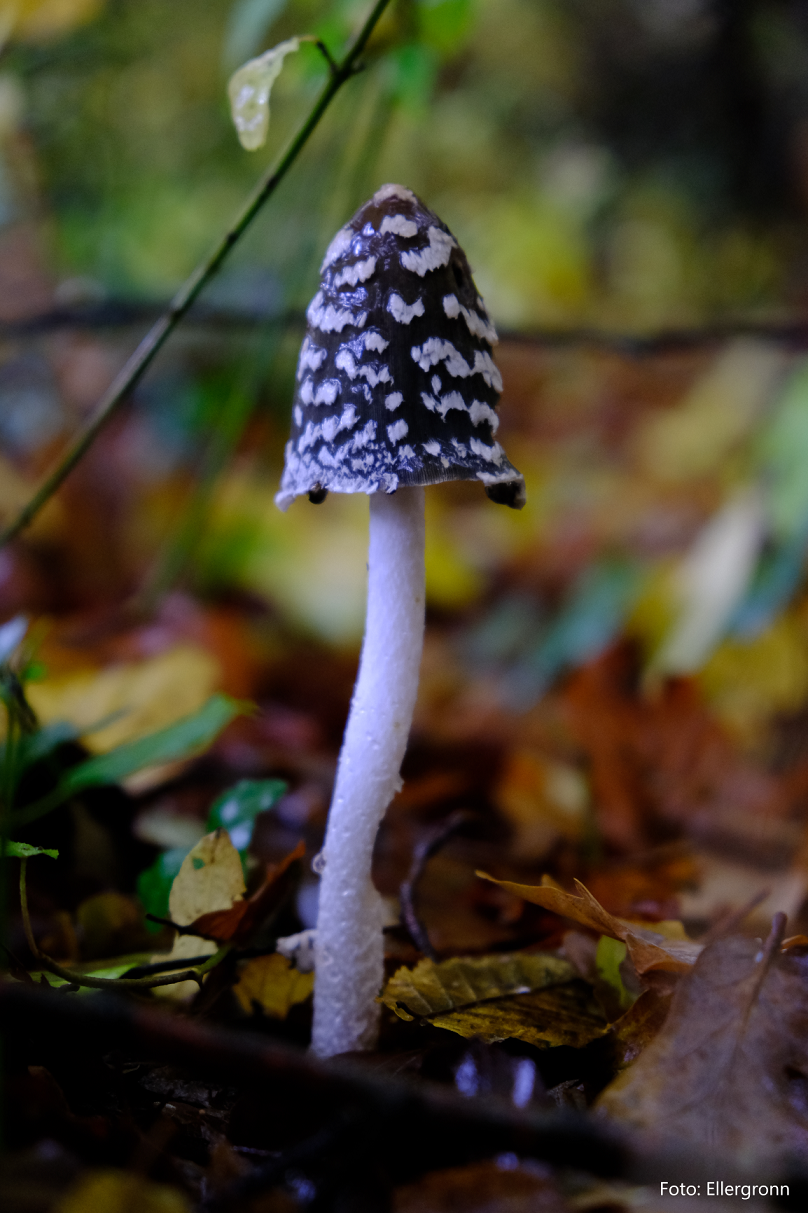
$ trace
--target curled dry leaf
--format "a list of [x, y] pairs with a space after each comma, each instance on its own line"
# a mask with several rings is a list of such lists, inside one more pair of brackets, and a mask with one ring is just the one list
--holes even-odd
[[561, 1044], [580, 1047], [606, 1031], [606, 1020], [587, 983], [578, 979], [572, 965], [556, 956], [538, 953], [451, 959], [438, 963], [425, 958], [412, 970], [400, 968], [385, 987], [380, 999], [404, 1020], [421, 1017], [440, 1027], [466, 1037], [476, 1037], [490, 1043], [512, 1037], [541, 1047]]
[[242, 971], [238, 982], [234, 987], [234, 992], [243, 1009], [249, 1013], [257, 1006], [266, 1014], [277, 1019], [285, 1019], [293, 1005], [305, 1001], [313, 991], [314, 972], [302, 973], [283, 955], [275, 953], [255, 958], [248, 962]]
[[601, 1111], [661, 1139], [708, 1144], [720, 1155], [742, 1158], [746, 1165], [790, 1157], [808, 1158], [808, 1109], [804, 1098], [808, 1076], [808, 1047], [805, 1028], [808, 1017], [808, 957], [789, 952], [779, 953], [774, 931], [764, 950], [758, 941], [732, 936], [707, 945], [689, 975], [679, 981], [665, 1026], [629, 1068], [606, 1089], [599, 1101]]
[[617, 918], [606, 911], [580, 881], [575, 881], [577, 896], [558, 887], [545, 876], [542, 885], [535, 886], [499, 880], [479, 870], [477, 876], [500, 886], [522, 898], [598, 932], [625, 943], [631, 960], [639, 974], [655, 970], [674, 972], [686, 972], [692, 967], [701, 951], [701, 945], [688, 940], [680, 923], [656, 924], [665, 930], [654, 930]]

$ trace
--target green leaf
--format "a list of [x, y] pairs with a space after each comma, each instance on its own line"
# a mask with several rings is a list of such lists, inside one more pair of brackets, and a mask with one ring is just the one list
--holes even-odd
[[66, 773], [60, 786], [66, 788], [67, 795], [87, 787], [115, 783], [146, 767], [187, 758], [204, 750], [231, 720], [244, 711], [244, 706], [222, 693], [212, 695], [199, 710], [167, 727], [83, 762]]
[[473, 0], [418, 0], [418, 18], [421, 40], [444, 55], [457, 55], [463, 48], [463, 43], [471, 32], [475, 16]]
[[269, 123], [269, 102], [271, 89], [282, 68], [286, 55], [299, 49], [300, 41], [296, 36], [279, 44], [259, 57], [250, 60], [237, 70], [230, 79], [228, 88], [232, 117], [241, 144], [248, 151], [258, 150], [266, 141]]
[[259, 813], [271, 809], [286, 791], [288, 786], [285, 781], [277, 779], [260, 780], [242, 780], [219, 797], [211, 807], [206, 826], [208, 832], [224, 827], [229, 833], [232, 843], [242, 856], [246, 853], [251, 840], [255, 821]]
[[21, 768], [25, 770], [52, 753], [58, 746], [76, 740], [78, 736], [78, 729], [67, 721], [58, 721], [40, 728], [36, 733], [22, 738], [21, 761]]
[[10, 840], [6, 840], [4, 848], [4, 853], [5, 857], [14, 858], [28, 858], [38, 855], [46, 855], [54, 859], [58, 858], [59, 854], [59, 850], [41, 848], [25, 843], [21, 843]]
[[163, 729], [85, 761], [66, 772], [52, 793], [12, 815], [12, 823], [23, 824], [42, 816], [76, 793], [88, 787], [113, 784], [146, 767], [184, 759], [202, 752], [234, 717], [249, 710], [247, 706], [217, 692], [199, 710]]
[[627, 954], [627, 945], [623, 942], [602, 934], [598, 943], [596, 954], [596, 968], [599, 976], [609, 986], [617, 1000], [619, 1006], [622, 1010], [626, 1010], [633, 1004], [634, 996], [625, 988], [620, 971], [620, 967]]
[[[172, 885], [190, 848], [179, 847], [168, 850], [159, 855], [152, 865], [138, 875], [136, 892], [146, 912], [164, 919], [169, 917], [169, 898]], [[157, 932], [162, 929], [159, 924], [150, 922], [147, 918], [146, 927], [151, 932]]]
[[404, 109], [414, 113], [419, 113], [426, 109], [431, 99], [436, 83], [440, 57], [434, 49], [419, 42], [408, 42], [391, 50], [387, 57], [389, 85], [391, 95]]

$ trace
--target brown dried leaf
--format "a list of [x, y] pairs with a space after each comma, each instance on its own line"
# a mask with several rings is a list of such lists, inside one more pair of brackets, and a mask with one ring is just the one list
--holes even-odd
[[779, 954], [774, 933], [763, 952], [758, 942], [740, 937], [724, 938], [706, 946], [690, 974], [678, 983], [666, 1024], [637, 1060], [605, 1090], [599, 1102], [603, 1112], [661, 1138], [709, 1144], [716, 1152], [743, 1158], [745, 1164], [790, 1155], [808, 1156], [808, 1112], [805, 1095], [808, 1078], [808, 1045], [805, 1040], [808, 1017], [808, 959], [791, 953]]
[[278, 953], [255, 958], [248, 962], [242, 971], [238, 982], [234, 987], [234, 992], [244, 1010], [250, 1014], [257, 1002], [263, 1012], [276, 1019], [285, 1019], [292, 1006], [306, 1000], [313, 990], [314, 974], [299, 972], [287, 958]]
[[283, 878], [291, 866], [305, 856], [305, 844], [302, 840], [283, 860], [276, 864], [268, 865], [264, 880], [259, 888], [246, 900], [239, 900], [228, 909], [218, 910], [203, 914], [190, 925], [199, 931], [200, 935], [213, 938], [222, 942], [230, 941], [241, 944], [260, 926], [275, 907], [285, 891]]
[[701, 946], [687, 939], [682, 928], [676, 930], [672, 924], [666, 924], [671, 935], [680, 936], [676, 938], [617, 918], [607, 912], [580, 881], [575, 881], [578, 896], [560, 889], [545, 876], [540, 887], [499, 880], [479, 870], [477, 876], [496, 884], [531, 902], [600, 933], [624, 941], [630, 957], [639, 974], [654, 970], [685, 972], [692, 966], [701, 950]]
[[567, 1206], [554, 1180], [541, 1172], [522, 1165], [501, 1165], [494, 1161], [487, 1160], [438, 1171], [431, 1171], [413, 1183], [397, 1188], [393, 1195], [393, 1213], [455, 1213], [458, 1209], [468, 1213], [563, 1213]]
[[665, 1023], [671, 1004], [672, 991], [661, 993], [652, 989], [643, 992], [627, 1011], [611, 1026], [611, 1036], [614, 1046], [616, 1063], [621, 1069], [633, 1062], [657, 1035]]

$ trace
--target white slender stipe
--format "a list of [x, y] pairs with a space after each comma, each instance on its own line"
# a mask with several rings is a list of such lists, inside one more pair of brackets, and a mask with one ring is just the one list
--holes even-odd
[[400, 768], [407, 744], [417, 692], [424, 631], [424, 489], [410, 486], [389, 495], [379, 491], [371, 495], [366, 626], [360, 665], [341, 751], [324, 846], [315, 954], [316, 959], [312, 1050], [322, 1057], [375, 1046], [380, 1008], [375, 1000], [383, 981], [382, 901], [370, 878], [372, 854], [378, 828], [388, 804], [401, 785]]

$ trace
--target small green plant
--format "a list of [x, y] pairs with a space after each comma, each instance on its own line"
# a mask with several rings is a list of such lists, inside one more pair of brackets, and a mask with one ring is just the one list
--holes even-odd
[[[146, 767], [191, 757], [203, 751], [233, 718], [248, 708], [224, 694], [214, 694], [197, 711], [160, 730], [99, 755], [75, 760], [75, 749], [65, 756], [64, 744], [78, 741], [76, 728], [64, 721], [41, 727], [25, 695], [26, 682], [39, 671], [25, 643], [28, 622], [20, 616], [0, 627], [0, 695], [5, 717], [5, 735], [0, 747], [0, 871], [3, 909], [6, 904], [7, 860], [20, 859], [20, 899], [26, 936], [32, 952], [45, 969], [77, 985], [124, 988], [166, 984], [198, 977], [198, 970], [128, 980], [95, 978], [63, 968], [42, 954], [35, 942], [28, 915], [26, 885], [27, 860], [42, 853], [58, 860], [58, 852], [11, 839], [12, 833], [58, 808], [89, 787], [112, 785]], [[281, 794], [284, 786], [277, 781], [266, 781], [273, 789], [241, 797], [245, 804], [238, 822], [254, 821], [255, 815]], [[28, 784], [50, 786], [45, 794], [28, 803], [21, 803], [23, 789]], [[213, 808], [224, 812], [229, 792]]]

